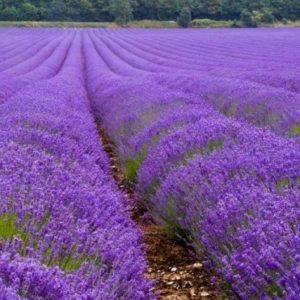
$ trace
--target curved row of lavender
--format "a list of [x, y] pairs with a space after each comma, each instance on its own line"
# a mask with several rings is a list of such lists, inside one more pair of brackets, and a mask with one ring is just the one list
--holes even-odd
[[[7, 39], [6, 47], [2, 47], [1, 53], [0, 74], [1, 87], [0, 92], [0, 104], [15, 93], [27, 85], [32, 84], [44, 79], [49, 79], [58, 73], [68, 53], [74, 34], [70, 32], [66, 33], [59, 31], [49, 32], [45, 35], [42, 31], [34, 32], [26, 32], [25, 36], [21, 37], [25, 39], [24, 43], [18, 43], [19, 38], [15, 37], [19, 31], [14, 30], [11, 32], [1, 31], [4, 36], [3, 40]], [[11, 41], [12, 37], [16, 38], [18, 41]]]
[[249, 29], [241, 31], [237, 30], [192, 31], [184, 32], [161, 31], [159, 35], [154, 31], [103, 32], [95, 32], [101, 45], [101, 51], [112, 70], [120, 75], [133, 76], [141, 74], [153, 75], [151, 79], [166, 87], [191, 94], [208, 102], [225, 115], [249, 122], [260, 127], [267, 127], [280, 134], [287, 135], [299, 135], [300, 127], [300, 119], [299, 100], [300, 84], [298, 76], [300, 68], [299, 62], [299, 29], [267, 29], [258, 31]]
[[136, 182], [136, 189], [155, 219], [163, 225], [170, 236], [182, 239], [193, 246], [198, 255], [206, 257], [209, 265], [226, 278], [241, 299], [298, 299], [300, 292], [299, 254], [300, 244], [300, 159], [299, 126], [300, 122], [299, 79], [296, 75], [299, 70], [299, 61], [300, 31], [295, 29], [273, 30], [228, 30], [179, 31], [167, 30], [87, 31], [84, 42], [84, 50], [86, 54], [88, 86], [95, 113], [118, 148], [120, 160], [128, 179]]
[[69, 299], [148, 299], [150, 284], [144, 279], [145, 264], [139, 243], [140, 234], [124, 212], [126, 205], [116, 190], [109, 175], [106, 157], [99, 147], [93, 117], [90, 110], [97, 116], [116, 145], [128, 179], [136, 182], [137, 192], [141, 194], [155, 219], [163, 225], [170, 236], [181, 238], [192, 245], [198, 254], [207, 258], [210, 265], [227, 279], [236, 293], [243, 299], [297, 299], [299, 292], [299, 188], [300, 182], [299, 103], [299, 40], [298, 29], [185, 31], [174, 30], [81, 30], [10, 30], [0, 30], [0, 115], [0, 177], [1, 205], [0, 224], [0, 292], [8, 299], [30, 298]]
[[154, 299], [150, 291], [151, 285], [145, 277], [146, 264], [140, 243], [140, 232], [127, 214], [128, 205], [116, 188], [109, 171], [108, 160], [99, 143], [94, 117], [91, 113], [85, 78], [85, 59], [82, 52], [84, 33], [79, 31], [25, 30], [16, 30], [0, 31], [1, 49], [0, 77], [8, 79], [0, 82], [1, 97], [0, 108], [0, 298], [8, 300], [19, 299]]

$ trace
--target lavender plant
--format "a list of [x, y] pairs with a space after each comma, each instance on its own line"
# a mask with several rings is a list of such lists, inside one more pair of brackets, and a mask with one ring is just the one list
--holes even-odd
[[299, 299], [299, 236], [300, 165], [299, 48], [299, 29], [200, 30], [52, 30], [8, 29], [0, 31], [0, 251], [0, 294], [6, 299], [151, 299], [156, 297], [150, 291], [152, 285], [145, 277], [146, 264], [140, 241], [140, 233], [127, 214], [128, 204], [116, 188], [109, 170], [108, 160], [98, 141], [95, 120], [100, 123], [112, 141], [127, 180], [135, 182], [135, 190], [155, 220], [163, 226], [170, 237], [183, 240], [194, 248], [196, 254], [206, 258], [208, 265], [225, 278], [241, 299]]
[[117, 189], [109, 172], [108, 160], [99, 143], [95, 122], [90, 112], [84, 77], [84, 59], [81, 49], [83, 33], [77, 32], [65, 59], [54, 77], [29, 85], [6, 99], [0, 108], [0, 139], [0, 197], [1, 201], [0, 224], [0, 284], [1, 294], [10, 299], [151, 299], [155, 296], [149, 291], [152, 285], [145, 277], [146, 264], [140, 243], [140, 233], [127, 214], [127, 204]]
[[[156, 221], [162, 224], [170, 237], [182, 239], [193, 247], [198, 255], [207, 258], [208, 265], [224, 276], [241, 299], [296, 299], [300, 291], [295, 268], [299, 266], [297, 257], [299, 224], [300, 150], [297, 136], [299, 120], [299, 106], [297, 85], [295, 77], [273, 72], [287, 70], [290, 66], [288, 46], [281, 58], [273, 48], [269, 58], [265, 53], [270, 48], [266, 42], [260, 49], [255, 48], [264, 38], [274, 46], [275, 42], [266, 31], [235, 31], [228, 32], [220, 30], [212, 38], [211, 33], [168, 31], [148, 31], [116, 31], [111, 33], [92, 31], [87, 39], [86, 55], [89, 67], [88, 79], [94, 111], [116, 145], [124, 169], [136, 183], [136, 189]], [[298, 47], [292, 40], [294, 31], [284, 31], [277, 36], [280, 41]], [[244, 45], [245, 40], [254, 54], [250, 53]], [[181, 40], [190, 47], [182, 47]], [[295, 71], [300, 66], [295, 62]], [[96, 66], [101, 64], [101, 72]]]

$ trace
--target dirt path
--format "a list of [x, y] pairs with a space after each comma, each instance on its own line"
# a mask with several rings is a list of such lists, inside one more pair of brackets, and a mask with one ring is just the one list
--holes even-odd
[[215, 299], [236, 299], [236, 297], [226, 290], [225, 285], [219, 280], [212, 280], [214, 276], [205, 269], [202, 262], [193, 257], [185, 246], [170, 240], [166, 237], [161, 227], [155, 224], [142, 207], [140, 207], [134, 196], [133, 189], [129, 187], [125, 184], [122, 171], [117, 164], [117, 159], [113, 147], [103, 129], [98, 126], [99, 135], [104, 149], [107, 153], [110, 160], [112, 175], [125, 196], [135, 204], [131, 212], [132, 218], [141, 227], [143, 234], [143, 245], [147, 256], [148, 264], [148, 269], [147, 276], [156, 281], [155, 289], [160, 295], [157, 299], [164, 300], [175, 300], [204, 299], [208, 300]]

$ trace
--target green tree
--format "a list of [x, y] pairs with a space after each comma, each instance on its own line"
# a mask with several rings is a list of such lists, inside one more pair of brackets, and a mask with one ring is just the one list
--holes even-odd
[[267, 9], [265, 9], [262, 11], [261, 20], [262, 22], [267, 23], [272, 23], [274, 21], [274, 17], [271, 11]]
[[239, 19], [242, 9], [242, 4], [240, 1], [232, 0], [223, 0], [222, 5], [222, 18], [231, 20], [235, 20]]
[[157, 16], [159, 20], [176, 20], [177, 17], [180, 11], [180, 7], [179, 2], [178, 0], [158, 0], [157, 5]]
[[13, 6], [11, 7], [6, 7], [0, 11], [0, 18], [1, 20], [10, 21], [14, 21], [18, 20], [18, 10]]
[[110, 12], [116, 22], [123, 25], [127, 23], [132, 17], [132, 14], [133, 12], [131, 4], [129, 0], [112, 0], [112, 2], [110, 6]]
[[113, 21], [113, 18], [110, 13], [110, 0], [93, 0], [93, 4], [95, 12], [95, 20], [98, 21]]
[[197, 14], [197, 15], [193, 17], [201, 18], [204, 18], [217, 19], [221, 18], [222, 14], [222, 0], [198, 0], [197, 3], [198, 4], [196, 8]]
[[185, 28], [189, 27], [191, 22], [191, 12], [189, 8], [189, 7], [184, 6], [186, 7], [183, 7], [178, 18], [178, 25]]
[[140, 19], [149, 19], [153, 20], [158, 19], [158, 13], [160, 5], [160, 1], [158, 0], [137, 0], [136, 2], [137, 4], [135, 8], [134, 13], [135, 18]]
[[208, 12], [209, 16], [213, 19], [220, 19], [222, 15], [222, 0], [212, 0], [208, 1]]
[[249, 26], [254, 26], [258, 23], [263, 22], [269, 23], [273, 20], [300, 20], [300, 0], [0, 0], [0, 18], [3, 20], [15, 20], [19, 19], [28, 20], [97, 21], [111, 21], [115, 20], [123, 25], [132, 18], [139, 20], [143, 19], [162, 20], [177, 20], [184, 7], [188, 7], [193, 19], [233, 20], [237, 20], [236, 24], [243, 24]]
[[38, 10], [34, 5], [29, 2], [23, 2], [19, 9], [19, 19], [24, 21], [31, 20], [39, 20], [39, 14]]
[[67, 6], [65, 2], [61, 0], [52, 0], [49, 5], [50, 6], [46, 8], [45, 18], [46, 20], [59, 21], [65, 21], [69, 20], [67, 12], [68, 12]]
[[241, 17], [240, 18], [244, 25], [248, 27], [257, 27], [257, 23], [254, 17], [249, 11], [245, 10], [243, 10], [241, 14]]
[[67, 13], [69, 17], [73, 20], [77, 21], [92, 20], [94, 17], [94, 9], [92, 4], [90, 0], [66, 0], [67, 8]]

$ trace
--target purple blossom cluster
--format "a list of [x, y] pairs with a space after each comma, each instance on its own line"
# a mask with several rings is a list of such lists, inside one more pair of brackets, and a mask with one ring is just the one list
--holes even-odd
[[[296, 75], [299, 65], [291, 55], [298, 57], [299, 41], [299, 30], [223, 30], [191, 31], [167, 30], [89, 31], [84, 44], [87, 61], [87, 78], [94, 112], [116, 145], [120, 159], [129, 180], [136, 181], [136, 190], [156, 221], [163, 225], [169, 235], [183, 240], [191, 245], [199, 256], [206, 257], [208, 264], [226, 279], [238, 296], [243, 299], [298, 299], [300, 292], [299, 276], [300, 220], [300, 157], [299, 128], [300, 120], [299, 83]], [[279, 52], [278, 43], [284, 47]]]
[[150, 83], [156, 82], [171, 90], [177, 90], [202, 99], [211, 104], [223, 114], [245, 121], [260, 127], [266, 127], [282, 135], [299, 135], [300, 112], [299, 107], [299, 62], [299, 29], [266, 29], [256, 30], [250, 29], [240, 30], [224, 30], [180, 31], [161, 30], [159, 34], [154, 30], [144, 31], [140, 30], [107, 32], [96, 31], [92, 33], [98, 51], [107, 67], [115, 74], [128, 77], [143, 76], [150, 78]]
[[[0, 55], [8, 58], [3, 61], [1, 76], [9, 78], [1, 88], [4, 96], [0, 107], [0, 298], [8, 300], [17, 299], [154, 299], [150, 289], [153, 285], [145, 278], [146, 264], [140, 241], [141, 232], [130, 218], [127, 212], [129, 205], [116, 187], [110, 174], [107, 156], [101, 147], [94, 118], [91, 112], [86, 79], [86, 65], [82, 46], [85, 33], [81, 31], [37, 30], [9, 30], [0, 32], [8, 41], [0, 40], [5, 46]], [[13, 65], [13, 56], [20, 60]], [[17, 48], [10, 56], [14, 43]]]
[[167, 234], [191, 244], [197, 255], [207, 258], [207, 264], [225, 278], [240, 299], [299, 299], [300, 289], [299, 257], [300, 243], [300, 135], [299, 29], [187, 30], [38, 30], [2, 29], [0, 33], [0, 200], [0, 295], [7, 299], [152, 299], [151, 285], [144, 276], [146, 264], [140, 241], [140, 233], [127, 214], [128, 204], [113, 184], [106, 155], [99, 144], [95, 122], [96, 117], [114, 144], [127, 180], [136, 182], [136, 191], [155, 220], [165, 228]]
[[67, 34], [57, 30], [53, 31], [47, 31], [46, 37], [43, 31], [37, 32], [33, 32], [29, 31], [25, 36], [21, 36], [24, 41], [20, 40], [20, 31], [15, 30], [11, 30], [8, 32], [5, 30], [0, 33], [4, 45], [0, 57], [1, 61], [0, 66], [0, 78], [1, 82], [0, 97], [0, 104], [5, 100], [24, 87], [29, 84], [35, 84], [41, 80], [53, 77], [59, 72], [65, 60], [73, 38], [75, 34], [71, 33]]

